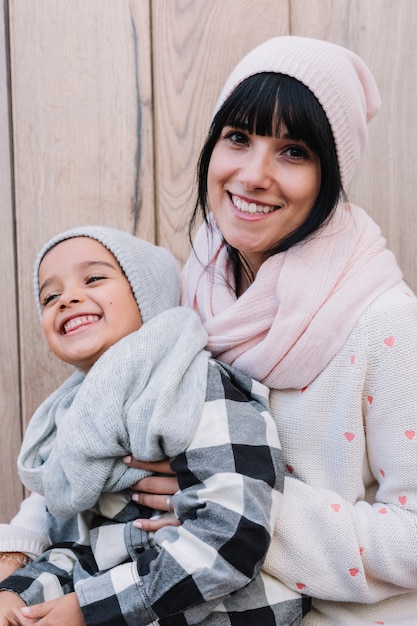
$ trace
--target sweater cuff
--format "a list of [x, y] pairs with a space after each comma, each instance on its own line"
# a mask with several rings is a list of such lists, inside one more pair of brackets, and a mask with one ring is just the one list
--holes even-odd
[[0, 524], [0, 552], [20, 552], [25, 554], [33, 560], [48, 547], [49, 543], [47, 537], [38, 534], [27, 529], [7, 524]]

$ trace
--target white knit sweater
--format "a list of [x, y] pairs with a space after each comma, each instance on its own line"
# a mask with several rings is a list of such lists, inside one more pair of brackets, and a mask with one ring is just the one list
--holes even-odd
[[[377, 298], [361, 317], [341, 351], [315, 380], [304, 390], [273, 390], [271, 396], [272, 408], [290, 475], [286, 480], [281, 511], [265, 568], [291, 587], [313, 596], [313, 609], [302, 622], [307, 626], [347, 626], [379, 624], [401, 626], [417, 626], [417, 299], [403, 282]], [[14, 519], [12, 527], [0, 527], [0, 550], [37, 551], [44, 535], [40, 500], [35, 498]], [[28, 541], [26, 529], [30, 529], [32, 541]]]
[[378, 298], [361, 317], [343, 348], [322, 373], [304, 391], [272, 391], [271, 402], [285, 458], [292, 476], [286, 479], [283, 503], [265, 568], [290, 586], [322, 600], [313, 600], [313, 609], [302, 622], [307, 626], [379, 624], [401, 626], [417, 626], [417, 299], [403, 282]]

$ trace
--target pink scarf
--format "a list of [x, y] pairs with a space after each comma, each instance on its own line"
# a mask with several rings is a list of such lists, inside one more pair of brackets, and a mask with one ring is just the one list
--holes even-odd
[[[352, 205], [339, 205], [330, 221], [315, 235], [285, 252], [275, 255], [264, 262], [252, 284], [241, 297], [237, 298], [223, 279], [232, 280], [228, 268], [226, 248], [215, 225], [212, 238], [204, 224], [199, 230], [194, 245], [198, 258], [192, 253], [184, 268], [182, 280], [183, 305], [190, 306], [199, 313], [209, 337], [208, 347], [216, 358], [234, 366], [241, 371], [271, 387], [280, 389], [305, 387], [321, 372], [341, 349], [360, 316], [373, 300], [402, 279], [402, 274], [378, 227], [363, 209]], [[205, 272], [204, 265], [208, 263], [211, 269]]]

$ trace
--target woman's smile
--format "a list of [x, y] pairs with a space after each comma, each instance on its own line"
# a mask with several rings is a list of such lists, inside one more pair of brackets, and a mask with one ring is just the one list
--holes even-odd
[[246, 200], [236, 195], [230, 194], [231, 199], [234, 206], [238, 211], [251, 216], [256, 215], [263, 216], [261, 215], [267, 214], [279, 209], [281, 206], [276, 206], [260, 203], [255, 202], [250, 200]]

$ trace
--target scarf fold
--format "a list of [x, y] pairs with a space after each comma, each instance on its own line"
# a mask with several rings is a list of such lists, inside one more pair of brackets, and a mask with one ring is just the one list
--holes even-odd
[[69, 517], [94, 506], [102, 492], [115, 492], [129, 487], [135, 482], [149, 473], [126, 466], [121, 459], [128, 452], [145, 461], [153, 461], [176, 455], [187, 448], [194, 434], [205, 400], [209, 354], [205, 349], [207, 336], [197, 315], [189, 309], [178, 307], [164, 312], [149, 321], [136, 331], [116, 343], [101, 356], [86, 376], [77, 370], [38, 408], [29, 423], [18, 460], [19, 474], [26, 487], [45, 496], [49, 511], [59, 517]]
[[183, 270], [182, 281], [183, 304], [191, 307], [200, 315], [209, 336], [208, 347], [214, 357], [232, 365], [246, 374], [275, 389], [303, 388], [313, 381], [340, 350], [361, 315], [375, 298], [399, 282], [403, 278], [394, 256], [387, 248], [379, 228], [364, 210], [353, 205], [339, 204], [330, 220], [314, 235], [285, 252], [274, 255], [263, 263], [254, 281], [241, 297], [237, 298], [227, 283], [233, 284], [225, 245], [214, 221], [212, 231], [204, 223], [198, 232], [192, 253]]

